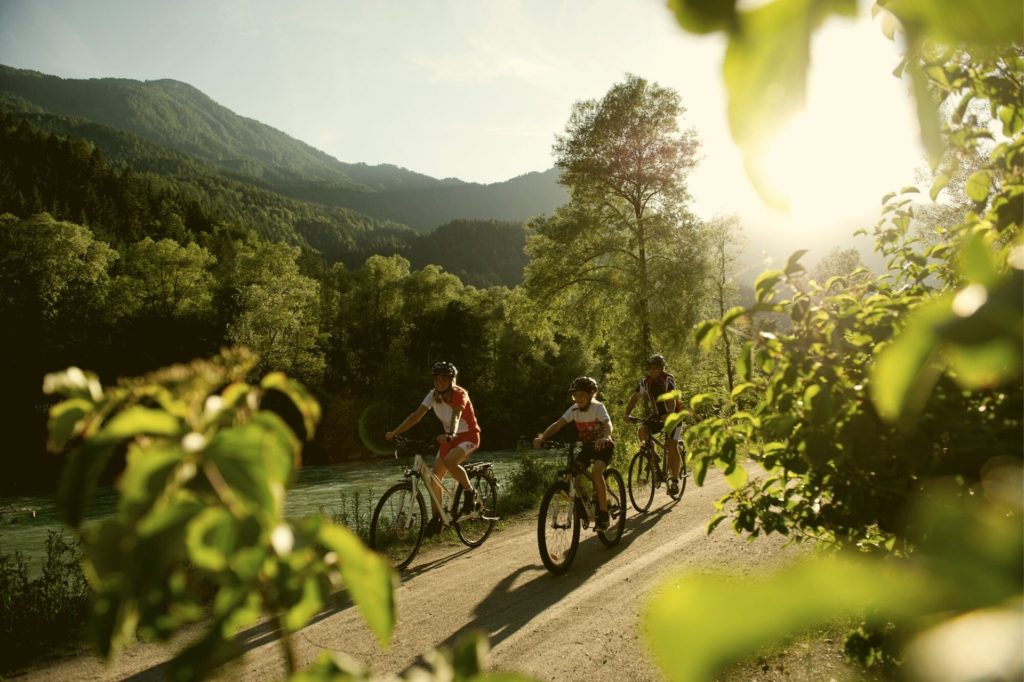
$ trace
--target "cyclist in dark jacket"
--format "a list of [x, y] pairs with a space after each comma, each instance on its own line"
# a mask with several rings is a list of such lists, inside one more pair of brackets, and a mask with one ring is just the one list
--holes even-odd
[[[682, 403], [676, 399], [658, 401], [661, 395], [676, 390], [675, 377], [666, 371], [666, 360], [661, 354], [655, 354], [646, 359], [646, 375], [641, 378], [634, 393], [630, 396], [625, 409], [625, 416], [628, 421], [634, 408], [641, 399], [645, 396], [652, 409], [652, 414], [639, 426], [638, 433], [641, 442], [645, 442], [649, 434], [659, 434], [664, 427], [664, 420], [670, 413], [682, 411]], [[670, 495], [678, 494], [680, 467], [679, 440], [681, 435], [682, 423], [681, 420], [665, 440], [665, 446], [671, 477], [667, 487]]]

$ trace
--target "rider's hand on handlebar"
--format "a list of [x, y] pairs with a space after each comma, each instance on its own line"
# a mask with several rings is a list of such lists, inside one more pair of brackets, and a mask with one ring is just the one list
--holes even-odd
[[538, 435], [538, 436], [534, 438], [532, 443], [533, 449], [539, 449], [541, 445], [542, 445], [544, 441], [543, 437]]
[[396, 435], [395, 431], [388, 431], [385, 435], [386, 440], [390, 442], [391, 441], [393, 441]]

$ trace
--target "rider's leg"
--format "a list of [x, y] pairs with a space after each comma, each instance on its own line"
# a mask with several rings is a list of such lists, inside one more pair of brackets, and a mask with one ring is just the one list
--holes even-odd
[[453, 447], [447, 454], [442, 461], [447, 470], [464, 490], [469, 490], [471, 486], [467, 473], [461, 464], [470, 454], [461, 447]]
[[432, 470], [433, 474], [428, 482], [433, 494], [431, 498], [432, 511], [434, 516], [440, 516], [440, 510], [438, 503], [442, 498], [442, 487], [441, 482], [448, 470], [445, 461], [445, 457], [439, 455], [435, 461]]
[[606, 487], [603, 475], [606, 465], [601, 459], [594, 459], [591, 470], [591, 477], [596, 495], [598, 507], [599, 511], [607, 511], [607, 498]]
[[678, 441], [671, 437], [666, 439], [665, 446], [672, 479], [678, 481], [680, 473], [680, 454]]

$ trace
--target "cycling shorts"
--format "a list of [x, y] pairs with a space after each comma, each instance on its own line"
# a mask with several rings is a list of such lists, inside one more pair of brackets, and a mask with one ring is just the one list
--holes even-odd
[[442, 441], [439, 447], [438, 458], [445, 458], [449, 451], [455, 448], [460, 448], [469, 456], [480, 446], [480, 431], [468, 431], [464, 433], [458, 434], [449, 441]]
[[610, 463], [614, 450], [614, 445], [610, 443], [599, 450], [593, 442], [582, 443], [580, 451], [575, 457], [575, 461], [588, 469], [594, 461], [601, 460], [606, 466]]
[[[662, 416], [656, 415], [652, 415], [645, 419], [643, 423], [647, 428], [648, 432], [652, 435], [661, 433], [664, 428], [664, 420], [668, 415]], [[682, 419], [676, 425], [670, 437], [671, 440], [677, 441], [681, 440], [682, 430]]]

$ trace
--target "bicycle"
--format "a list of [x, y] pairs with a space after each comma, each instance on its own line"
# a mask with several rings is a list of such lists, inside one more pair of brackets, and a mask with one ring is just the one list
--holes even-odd
[[[641, 513], [645, 512], [650, 508], [656, 488], [667, 483], [669, 474], [665, 442], [648, 432], [647, 440], [640, 447], [631, 460], [628, 471], [628, 485], [630, 500], [634, 508]], [[681, 499], [685, 490], [688, 474], [681, 441], [679, 447], [680, 471], [678, 490], [676, 495], [668, 494], [675, 502]], [[627, 421], [638, 424], [646, 421], [641, 418], [630, 416]], [[655, 446], [661, 447], [661, 454], [656, 450]]]
[[[597, 503], [592, 483], [585, 467], [574, 459], [575, 443], [565, 444], [548, 441], [544, 446], [552, 449], [567, 448], [567, 465], [558, 475], [558, 479], [547, 488], [542, 499], [538, 522], [538, 544], [542, 560], [549, 571], [556, 574], [564, 573], [570, 566], [575, 557], [579, 544], [581, 523], [587, 529], [596, 518]], [[621, 474], [613, 468], [608, 467], [604, 472], [607, 494], [607, 507], [609, 515], [609, 527], [600, 531], [594, 523], [594, 528], [601, 542], [608, 547], [614, 546], [620, 541], [624, 528], [626, 512], [625, 489]]]
[[427, 521], [427, 508], [419, 486], [432, 478], [440, 483], [442, 492], [440, 501], [429, 484], [424, 486], [440, 511], [442, 530], [451, 526], [463, 543], [470, 547], [480, 546], [492, 531], [495, 523], [500, 517], [496, 516], [498, 486], [491, 462], [462, 463], [477, 494], [475, 509], [466, 515], [459, 514], [462, 505], [463, 489], [449, 476], [443, 482], [436, 477], [420, 452], [432, 447], [432, 443], [399, 437], [395, 438], [396, 446], [395, 457], [413, 455], [412, 467], [406, 469], [403, 475], [405, 480], [394, 485], [384, 493], [373, 512], [370, 527], [370, 547], [384, 555], [400, 570], [406, 568], [416, 556], [422, 542]]

